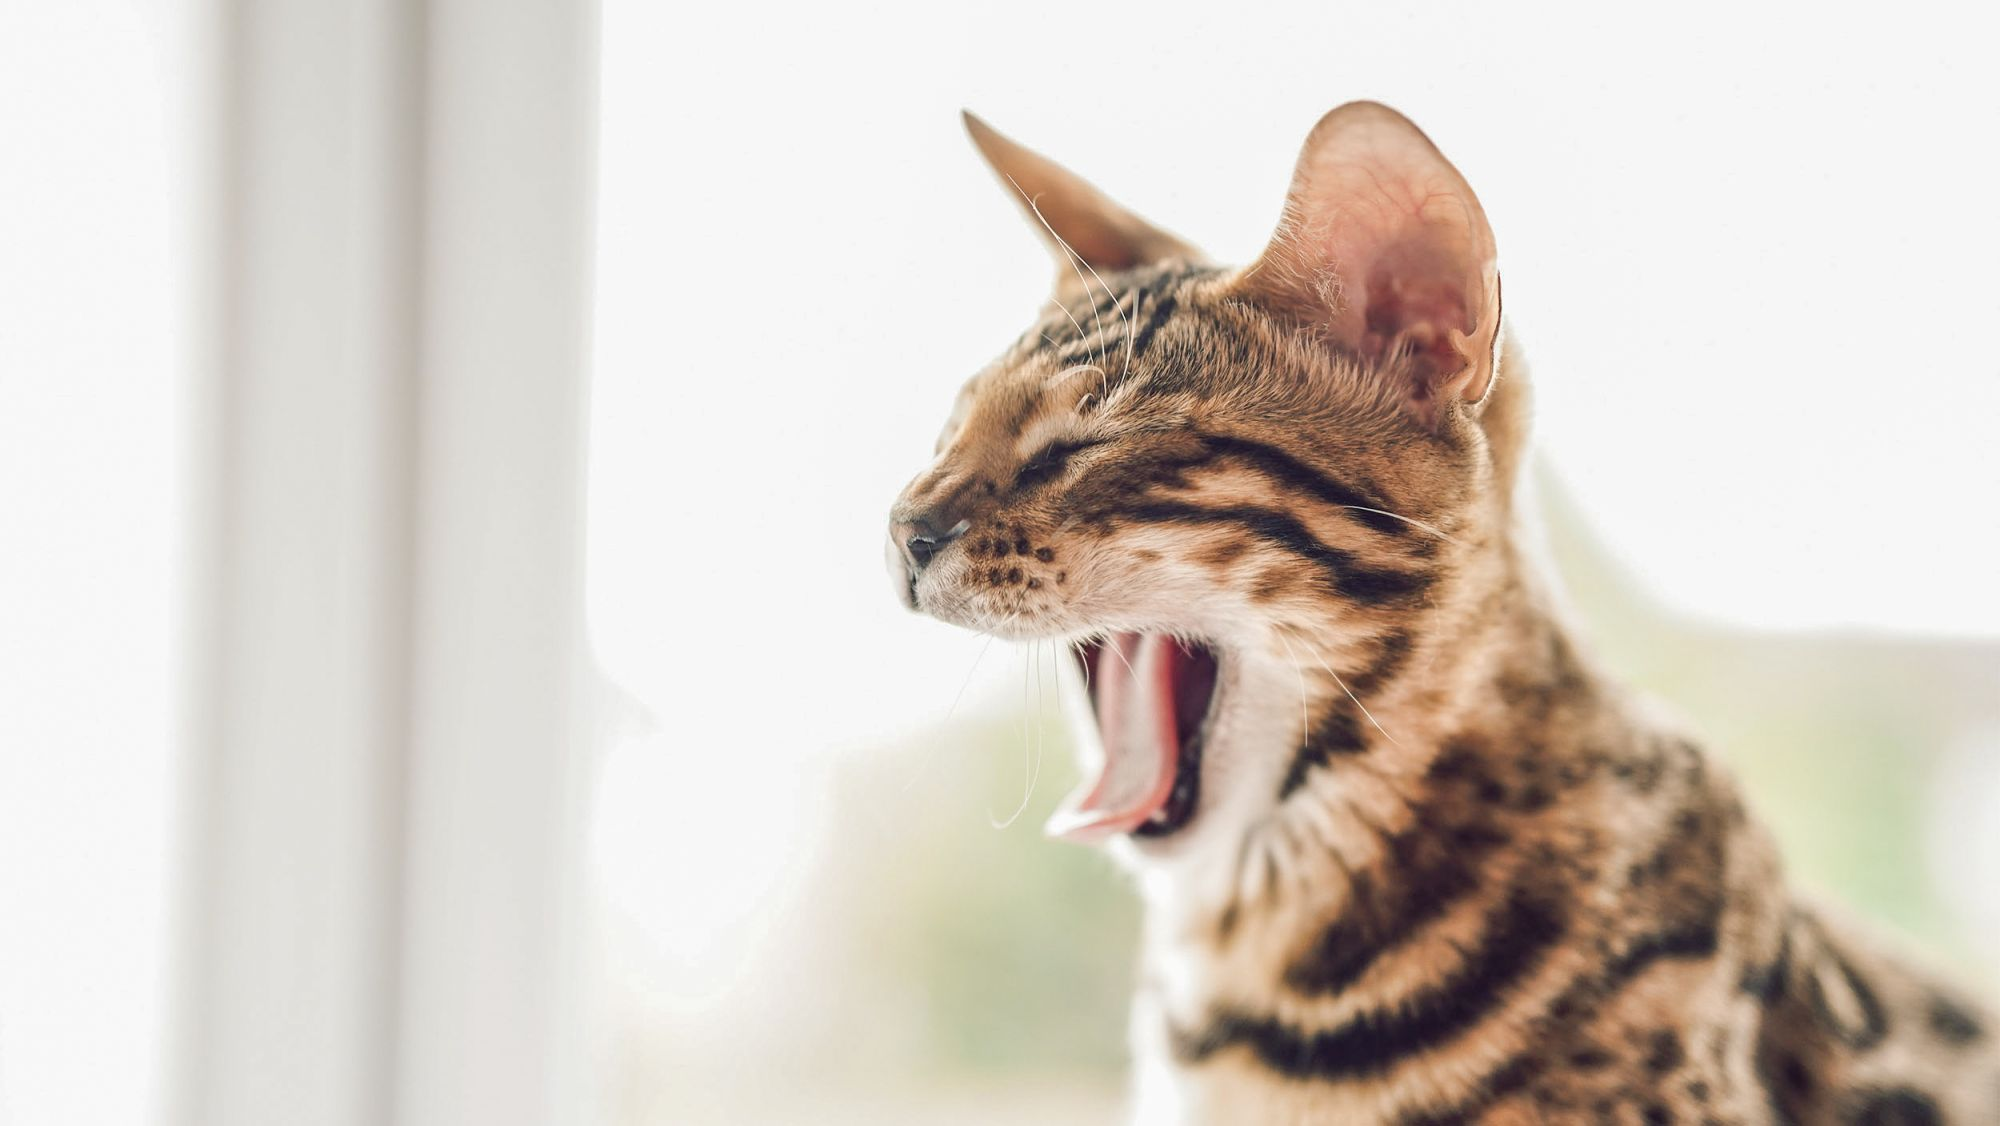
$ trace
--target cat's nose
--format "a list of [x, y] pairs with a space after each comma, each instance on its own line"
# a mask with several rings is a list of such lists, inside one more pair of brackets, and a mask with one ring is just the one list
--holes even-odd
[[962, 518], [945, 528], [936, 514], [926, 513], [892, 524], [891, 537], [914, 572], [920, 571], [949, 544], [964, 534], [970, 522]]

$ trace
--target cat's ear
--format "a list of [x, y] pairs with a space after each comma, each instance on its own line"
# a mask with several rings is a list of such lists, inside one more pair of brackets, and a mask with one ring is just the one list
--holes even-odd
[[1074, 173], [1008, 138], [969, 111], [963, 111], [964, 125], [978, 149], [1020, 204], [1057, 261], [1056, 291], [1061, 294], [1086, 288], [1078, 276], [1087, 267], [1104, 273], [1171, 259], [1200, 262], [1203, 257], [1191, 246], [1124, 209]]
[[1483, 210], [1467, 182], [1419, 129], [1399, 113], [1374, 102], [1354, 102], [1330, 111], [1310, 133], [1298, 161], [1282, 220], [1270, 244], [1240, 281], [1254, 299], [1290, 318], [1309, 324], [1331, 344], [1363, 359], [1373, 370], [1398, 379], [1411, 411], [1428, 424], [1436, 424], [1453, 401], [1482, 402], [1491, 386], [1497, 361], [1501, 298], [1494, 240]]

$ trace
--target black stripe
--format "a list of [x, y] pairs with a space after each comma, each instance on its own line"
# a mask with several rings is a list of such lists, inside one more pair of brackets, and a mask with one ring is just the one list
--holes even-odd
[[1384, 948], [1375, 938], [1375, 928], [1365, 920], [1363, 903], [1377, 895], [1370, 872], [1356, 872], [1351, 881], [1348, 906], [1344, 914], [1324, 928], [1303, 958], [1287, 968], [1284, 979], [1288, 986], [1306, 995], [1332, 995], [1349, 988], [1372, 965]]
[[1361, 509], [1386, 510], [1389, 506], [1386, 502], [1337, 480], [1279, 448], [1250, 439], [1235, 436], [1203, 433], [1201, 439], [1217, 452], [1251, 464], [1261, 472], [1295, 490], [1309, 494], [1330, 505], [1342, 507], [1349, 518], [1379, 532], [1400, 537], [1414, 530], [1412, 525], [1380, 511], [1365, 511]]
[[1354, 984], [1380, 957], [1485, 888], [1481, 873], [1489, 856], [1510, 843], [1510, 836], [1495, 823], [1493, 807], [1475, 797], [1485, 773], [1477, 758], [1465, 758], [1461, 747], [1459, 760], [1445, 770], [1446, 755], [1434, 762], [1424, 798], [1413, 808], [1409, 826], [1387, 838], [1382, 863], [1355, 873], [1340, 916], [1322, 929], [1312, 947], [1286, 971], [1285, 983], [1306, 995], [1336, 993]]
[[1401, 1121], [1401, 1126], [1463, 1126], [1472, 1121], [1474, 1114], [1496, 1102], [1525, 1088], [1548, 1069], [1549, 1059], [1538, 1052], [1530, 1051], [1509, 1059], [1475, 1082], [1473, 1089], [1461, 1102], [1447, 1109], [1406, 1114]]
[[1278, 1019], [1230, 1009], [1218, 1010], [1199, 1033], [1169, 1027], [1174, 1054], [1182, 1064], [1199, 1064], [1218, 1053], [1238, 1046], [1248, 1050], [1267, 1067], [1293, 1078], [1335, 1081], [1380, 1075], [1406, 1059], [1441, 1046], [1480, 1023], [1505, 1001], [1510, 989], [1530, 974], [1565, 935], [1566, 921], [1554, 896], [1518, 885], [1489, 917], [1478, 961], [1463, 967], [1440, 983], [1416, 993], [1387, 1008], [1365, 1012], [1330, 1030], [1306, 1033]]
[[1985, 1030], [1979, 1019], [1969, 1010], [1954, 1000], [1941, 994], [1933, 994], [1929, 1000], [1927, 1016], [1930, 1029], [1937, 1038], [1950, 1045], [1960, 1047], [1977, 1042], [1985, 1036]]
[[[1579, 1006], [1590, 999], [1603, 999], [1658, 961], [1668, 958], [1696, 958], [1712, 956], [1718, 947], [1718, 936], [1714, 919], [1645, 936], [1629, 947], [1625, 954], [1613, 960], [1601, 975], [1592, 976], [1570, 987], [1548, 1007], [1547, 1013], [1560, 1021], [1580, 1023]], [[1470, 1096], [1445, 1112], [1405, 1119], [1409, 1126], [1435, 1126], [1468, 1122], [1492, 1103], [1518, 1090], [1547, 1067], [1546, 1059], [1532, 1053], [1509, 1060], [1480, 1081]]]
[[[1810, 1075], [1796, 1056], [1786, 1054], [1782, 1062], [1774, 1060], [1767, 1043], [1756, 1051], [1753, 1062], [1757, 1082], [1763, 1093], [1765, 1107], [1769, 1112], [1774, 1126], [1800, 1126], [1799, 1118], [1792, 1108], [1792, 1102], [1810, 1100], [1813, 1094]], [[1785, 1074], [1778, 1074], [1773, 1067], [1784, 1068]]]
[[1064, 500], [1074, 511], [1077, 518], [1104, 530], [1129, 515], [1127, 506], [1131, 499], [1158, 489], [1184, 489], [1189, 487], [1188, 474], [1213, 463], [1215, 455], [1194, 443], [1180, 443], [1192, 449], [1182, 449], [1147, 460], [1118, 456], [1096, 459], [1065, 491]]
[[1376, 569], [1358, 565], [1353, 554], [1328, 546], [1313, 535], [1298, 518], [1280, 511], [1253, 506], [1206, 507], [1176, 502], [1157, 502], [1110, 514], [1139, 522], [1197, 524], [1235, 524], [1260, 538], [1322, 568], [1328, 578], [1328, 585], [1335, 594], [1350, 601], [1370, 606], [1401, 603], [1425, 591], [1433, 579], [1426, 573]]
[[1438, 848], [1439, 842], [1420, 838], [1438, 830], [1422, 824], [1390, 841], [1391, 862], [1379, 888], [1369, 872], [1355, 873], [1346, 911], [1321, 931], [1310, 951], [1286, 970], [1285, 984], [1307, 995], [1334, 995], [1352, 986], [1374, 963], [1479, 889], [1477, 866], [1484, 856], [1505, 839], [1489, 831], [1460, 833], [1450, 847]]
[[1157, 300], [1144, 323], [1133, 337], [1130, 352], [1131, 357], [1135, 359], [1145, 352], [1157, 330], [1176, 310], [1178, 303], [1177, 297], [1170, 294]]
[[[1296, 752], [1284, 778], [1278, 795], [1281, 802], [1298, 790], [1313, 770], [1325, 765], [1338, 755], [1358, 753], [1367, 750], [1355, 713], [1342, 706], [1334, 709], [1318, 723]], [[1365, 670], [1348, 681], [1346, 687], [1358, 701], [1368, 698], [1399, 670], [1407, 658], [1410, 647], [1410, 637], [1406, 632], [1396, 631], [1379, 638], [1376, 660]]]
[[1908, 1087], [1884, 1091], [1867, 1091], [1851, 1097], [1851, 1105], [1843, 1112], [1843, 1121], [1854, 1126], [1941, 1126], [1945, 1119], [1936, 1103], [1929, 1095]]
[[1060, 358], [1059, 362], [1066, 366], [1103, 361], [1109, 354], [1121, 350], [1127, 325], [1126, 315], [1113, 307], [1123, 298], [1121, 293], [1108, 292], [1080, 315], [1071, 311], [1081, 329], [1074, 350]]
[[[1090, 308], [1089, 313], [1093, 326], [1107, 319], [1120, 326], [1127, 323], [1126, 319], [1130, 311], [1122, 308], [1126, 293], [1122, 291], [1114, 291], [1107, 288], [1103, 297], [1095, 299]], [[1143, 298], [1144, 290], [1138, 289], [1137, 294]], [[1085, 318], [1079, 317], [1079, 322]]]
[[1864, 1051], [1873, 1048], [1883, 1040], [1887, 1032], [1887, 1016], [1875, 994], [1846, 961], [1829, 947], [1825, 953], [1850, 990], [1860, 1010], [1861, 1023], [1858, 1027], [1847, 1024], [1834, 1012], [1825, 993], [1822, 974], [1813, 972], [1808, 979], [1808, 992], [1815, 1014], [1824, 1026], [1833, 1032], [1853, 1050]]
[[1613, 988], [1632, 980], [1656, 962], [1666, 959], [1699, 959], [1713, 956], [1719, 947], [1718, 920], [1710, 918], [1642, 937], [1611, 963], [1606, 979], [1605, 996]]
[[1408, 632], [1397, 630], [1379, 637], [1374, 661], [1360, 673], [1347, 680], [1347, 688], [1359, 699], [1366, 701], [1398, 674], [1408, 659], [1412, 646], [1412, 640]]
[[1744, 992], [1754, 997], [1765, 1007], [1771, 1006], [1783, 996], [1787, 986], [1791, 953], [1790, 946], [1791, 942], [1789, 930], [1781, 936], [1780, 946], [1772, 961], [1764, 965], [1752, 965], [1746, 969], [1740, 984]]
[[1344, 707], [1334, 707], [1307, 735], [1296, 753], [1281, 785], [1279, 800], [1283, 801], [1300, 788], [1313, 769], [1326, 765], [1334, 756], [1360, 753], [1368, 749], [1355, 715]]
[[[1108, 291], [1085, 308], [1081, 305], [1063, 307], [1064, 317], [1058, 327], [1066, 330], [1045, 339], [1043, 343], [1056, 341], [1068, 350], [1058, 349], [1057, 363], [1063, 367], [1100, 364], [1115, 356], [1137, 357], [1144, 349], [1153, 331], [1175, 307], [1171, 296], [1163, 300], [1164, 311], [1156, 307], [1153, 319], [1135, 331], [1132, 315], [1149, 294], [1144, 287], [1131, 290]], [[1116, 376], [1120, 381], [1129, 373], [1121, 370]]]

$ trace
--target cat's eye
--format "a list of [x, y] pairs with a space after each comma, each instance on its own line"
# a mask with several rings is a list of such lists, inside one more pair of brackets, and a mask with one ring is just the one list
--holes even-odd
[[1067, 466], [1069, 460], [1076, 452], [1101, 444], [1101, 440], [1077, 442], [1059, 442], [1048, 445], [1026, 461], [1016, 474], [1014, 483], [1016, 488], [1032, 487], [1052, 479], [1060, 474]]

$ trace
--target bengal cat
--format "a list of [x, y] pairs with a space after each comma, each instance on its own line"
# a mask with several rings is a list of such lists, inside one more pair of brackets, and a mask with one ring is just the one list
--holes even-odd
[[2000, 1063], [1991, 1013], [1786, 892], [1776, 855], [1725, 772], [1674, 722], [1601, 673], [1574, 640], [1537, 558], [1521, 481], [1530, 385], [1503, 326], [1494, 239], [1472, 189], [1421, 132], [1392, 109], [1360, 102], [1329, 112], [1306, 141], [1276, 235], [1250, 267], [1226, 270], [968, 114], [975, 143], [1023, 201], [1060, 261], [1054, 299], [1040, 320], [961, 391], [934, 458], [893, 506], [890, 558], [907, 605], [956, 624], [1010, 638], [1061, 639], [1076, 653], [1100, 729], [1086, 784], [1049, 826], [1059, 837], [1106, 843], [1134, 872], [1148, 910], [1131, 1033], [1137, 1057], [1136, 1118], [1143, 1123], [2000, 1123]]

